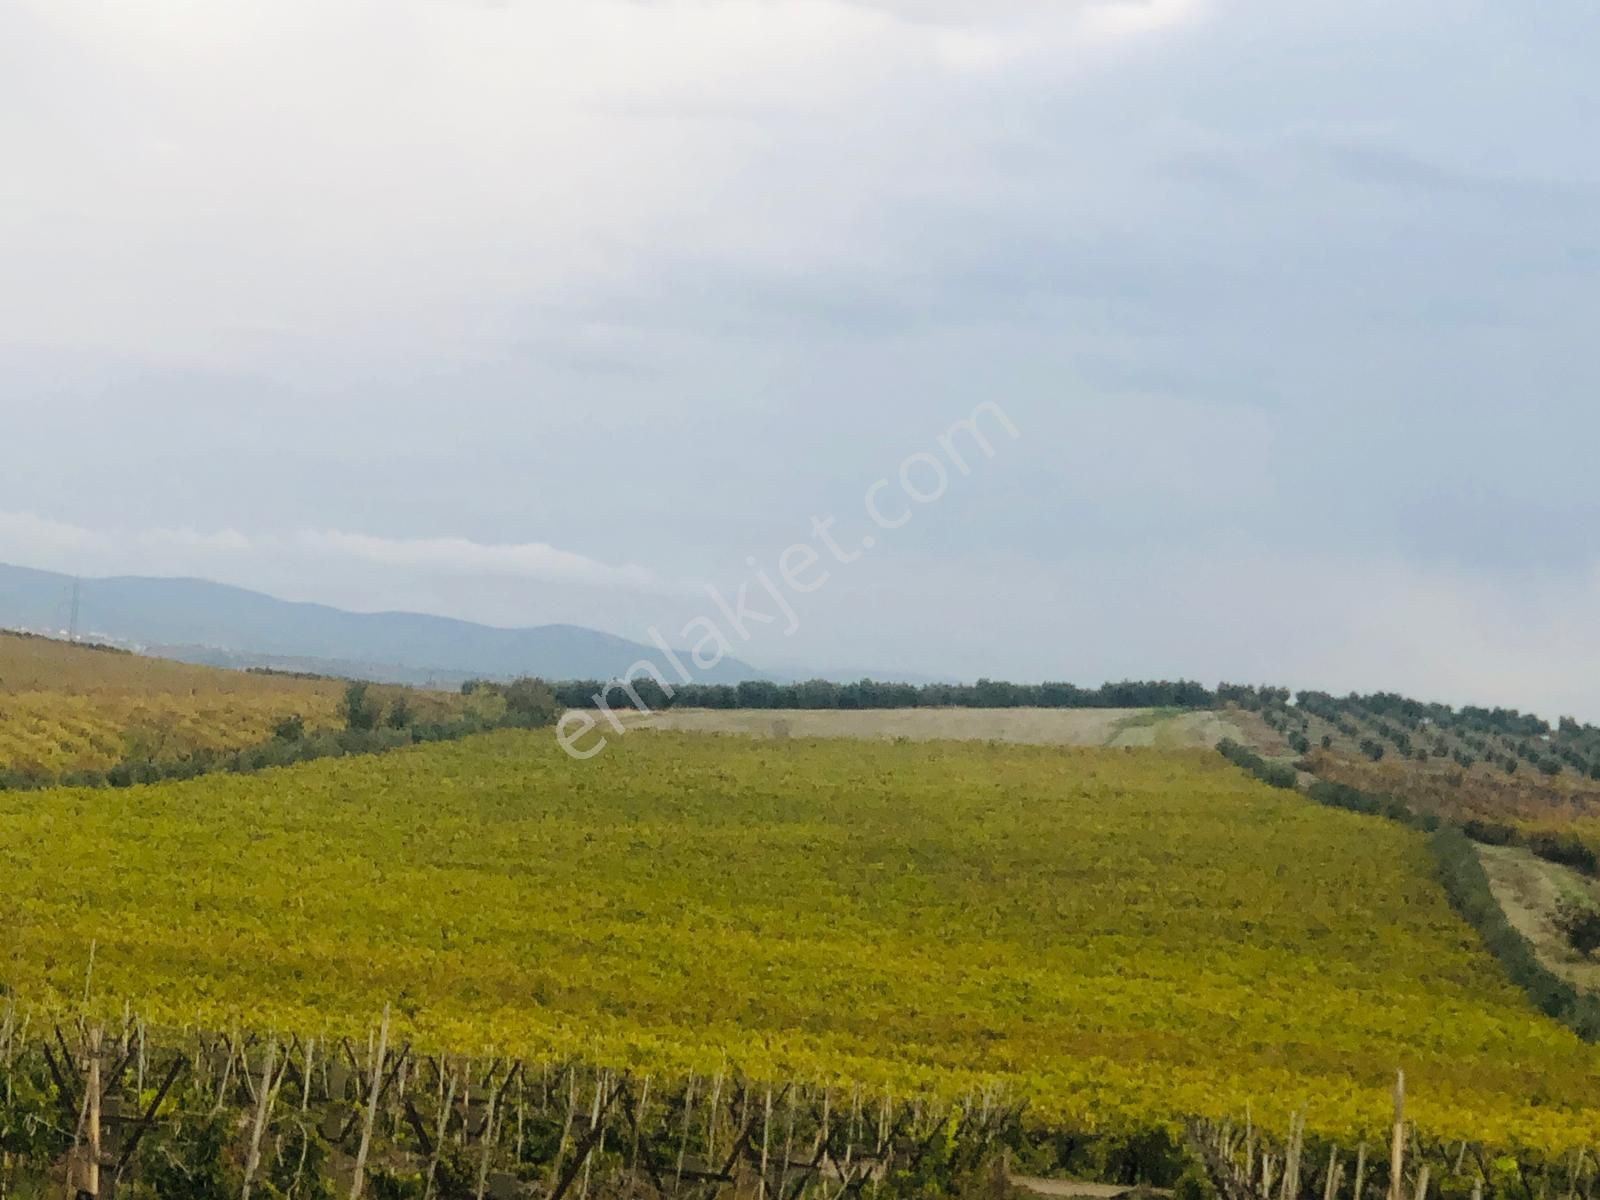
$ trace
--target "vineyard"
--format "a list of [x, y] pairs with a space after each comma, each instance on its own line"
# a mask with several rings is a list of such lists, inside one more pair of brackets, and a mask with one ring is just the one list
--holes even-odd
[[[235, 751], [270, 741], [283, 722], [299, 717], [298, 727], [312, 733], [342, 726], [340, 703], [346, 688], [344, 682], [200, 667], [103, 648], [0, 632], [0, 772], [19, 778], [51, 780], [77, 772], [102, 772], [122, 762], [174, 762], [209, 752]], [[407, 704], [417, 720], [442, 720], [457, 716], [467, 705], [461, 697], [390, 688], [374, 690], [375, 703], [391, 702], [404, 692]]]
[[[1170, 1195], [1182, 1200], [1366, 1200], [1553, 1195], [1592, 1200], [1595, 1170], [1583, 1154], [1567, 1159], [1488, 1152], [1479, 1144], [1428, 1140], [1406, 1122], [1404, 1079], [1397, 1077], [1390, 1144], [1345, 1146], [1310, 1134], [1301, 1114], [1280, 1130], [1263, 1129], [1247, 1113], [1240, 1123], [1199, 1119], [1131, 1135], [1084, 1134], [1031, 1122], [1024, 1098], [991, 1088], [943, 1099], [801, 1078], [759, 1080], [728, 1069], [669, 1077], [564, 1060], [428, 1055], [392, 1038], [388, 1013], [364, 1040], [197, 1033], [163, 1041], [134, 1018], [106, 1027], [84, 1021], [33, 1032], [10, 1008], [0, 1012], [0, 1197], [43, 1195], [53, 1184], [81, 1197], [143, 1196], [158, 1200], [263, 1196], [307, 1200], [368, 1194], [380, 1200], [581, 1200], [592, 1195], [677, 1200], [748, 1196], [763, 1200], [904, 1200], [943, 1195], [985, 1200], [1036, 1195]], [[1104, 1180], [1100, 1185], [1061, 1184], [1059, 1174]]]
[[940, 743], [739, 740], [638, 731], [580, 768], [544, 734], [504, 733], [391, 754], [120, 791], [0, 796], [0, 853], [9, 871], [0, 899], [0, 973], [20, 1011], [39, 1022], [90, 1005], [107, 1022], [131, 1010], [161, 1029], [253, 1030], [259, 1040], [365, 1038], [377, 1013], [392, 1005], [394, 1038], [417, 1052], [545, 1062], [577, 1059], [638, 1076], [795, 1080], [949, 1104], [969, 1095], [1011, 1096], [1040, 1125], [1088, 1130], [1176, 1129], [1186, 1118], [1253, 1116], [1281, 1129], [1301, 1110], [1314, 1134], [1380, 1135], [1397, 1066], [1413, 1079], [1418, 1134], [1558, 1154], [1600, 1143], [1599, 1054], [1533, 1011], [1445, 903], [1421, 836], [1395, 825], [1321, 808], [1253, 782], [1213, 755]]

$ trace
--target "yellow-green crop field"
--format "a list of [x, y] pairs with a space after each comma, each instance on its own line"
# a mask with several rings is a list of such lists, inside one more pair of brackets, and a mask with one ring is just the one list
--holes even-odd
[[275, 721], [298, 712], [310, 729], [335, 726], [342, 685], [336, 681], [306, 680], [222, 670], [91, 648], [43, 638], [0, 633], [0, 767], [54, 776], [76, 770], [108, 768], [132, 753], [168, 759], [198, 750], [235, 750], [270, 739]]
[[[205, 667], [0, 632], [0, 768], [53, 777], [78, 770], [103, 770], [130, 756], [168, 762], [202, 751], [236, 750], [266, 742], [281, 719], [299, 714], [310, 731], [339, 727], [339, 705], [345, 685], [339, 680], [306, 679]], [[459, 696], [402, 690], [420, 720], [450, 719], [470, 703]], [[374, 688], [374, 699], [385, 703], [403, 689]]]
[[427, 1048], [584, 1058], [659, 1072], [720, 1069], [950, 1094], [997, 1081], [1028, 1097], [1038, 1120], [1118, 1129], [1202, 1113], [1279, 1123], [1303, 1106], [1313, 1130], [1339, 1134], [1380, 1129], [1395, 1068], [1407, 1069], [1411, 1112], [1424, 1135], [1556, 1151], [1600, 1143], [1600, 1054], [1531, 1009], [1446, 905], [1420, 836], [1389, 823], [1323, 809], [1251, 781], [1211, 754], [999, 745], [743, 739], [637, 731], [586, 764], [566, 759], [548, 733], [502, 733], [390, 754], [128, 790], [0, 794], [0, 976], [27, 1011], [76, 1008], [94, 942], [93, 1002], [111, 1013], [128, 1004], [157, 1024], [364, 1035], [385, 1003], [394, 1004], [397, 1035]]

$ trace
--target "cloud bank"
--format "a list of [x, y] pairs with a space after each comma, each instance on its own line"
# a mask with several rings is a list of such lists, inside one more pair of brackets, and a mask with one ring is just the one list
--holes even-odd
[[250, 536], [231, 529], [203, 533], [191, 528], [153, 528], [130, 530], [94, 530], [21, 512], [0, 512], [0, 549], [13, 561], [74, 574], [174, 574], [218, 578], [237, 577], [240, 567], [266, 559], [297, 561], [312, 568], [330, 563], [425, 573], [429, 576], [470, 579], [474, 577], [616, 589], [649, 594], [686, 590], [686, 585], [669, 583], [650, 569], [634, 565], [612, 565], [541, 543], [487, 546], [464, 538], [387, 538], [335, 530], [309, 530]]

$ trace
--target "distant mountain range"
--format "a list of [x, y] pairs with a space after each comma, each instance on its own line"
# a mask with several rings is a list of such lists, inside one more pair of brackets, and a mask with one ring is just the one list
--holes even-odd
[[[645, 658], [658, 664], [668, 679], [676, 679], [656, 648], [579, 626], [555, 625], [510, 629], [413, 612], [356, 613], [324, 605], [286, 601], [245, 589], [201, 580], [128, 577], [77, 580], [67, 575], [0, 563], [0, 626], [62, 636], [74, 627], [72, 612], [76, 592], [78, 636], [184, 661], [235, 668], [260, 667], [404, 683], [452, 687], [469, 678], [508, 678], [533, 674], [552, 679], [612, 679]], [[826, 678], [843, 683], [867, 677], [916, 683], [932, 681], [925, 677], [857, 671], [762, 670], [731, 658], [696, 676], [696, 683], [730, 683], [759, 679]]]
[[[356, 613], [318, 604], [289, 602], [244, 589], [201, 580], [134, 577], [75, 580], [68, 575], [0, 564], [0, 626], [60, 635], [68, 632], [76, 587], [78, 635], [180, 660], [227, 667], [266, 667], [394, 682], [453, 686], [466, 679], [538, 675], [553, 679], [615, 679], [643, 658], [662, 663], [660, 651], [616, 636], [568, 624], [511, 629], [416, 613]], [[777, 677], [732, 658], [699, 675], [697, 682], [728, 683]]]

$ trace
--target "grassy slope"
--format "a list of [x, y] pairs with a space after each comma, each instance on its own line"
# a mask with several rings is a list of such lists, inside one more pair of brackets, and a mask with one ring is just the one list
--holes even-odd
[[1561, 900], [1600, 902], [1600, 885], [1573, 869], [1538, 858], [1528, 850], [1516, 847], [1480, 846], [1479, 853], [1496, 899], [1515, 928], [1532, 942], [1541, 962], [1557, 975], [1584, 990], [1600, 993], [1600, 961], [1583, 958], [1569, 946], [1554, 922]]
[[386, 1001], [396, 1001], [404, 1035], [461, 1049], [582, 1052], [669, 1069], [733, 1059], [751, 1071], [846, 1077], [906, 1088], [958, 1088], [998, 1076], [1034, 1095], [1037, 1112], [1064, 1119], [1132, 1123], [1196, 1112], [1277, 1118], [1308, 1104], [1313, 1128], [1377, 1130], [1394, 1067], [1408, 1069], [1415, 1117], [1430, 1134], [1559, 1148], [1600, 1139], [1592, 1082], [1600, 1056], [1531, 1011], [1444, 904], [1420, 838], [1393, 825], [1318, 808], [1249, 781], [1210, 755], [934, 743], [772, 742], [635, 732], [586, 765], [566, 760], [547, 734], [502, 734], [419, 751], [123, 792], [0, 796], [0, 973], [25, 1005], [68, 1003], [81, 989], [90, 940], [97, 940], [96, 991], [108, 1009], [129, 1001], [158, 1021], [360, 1030]]

